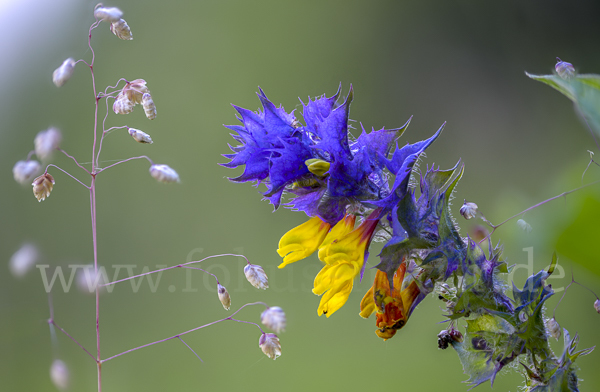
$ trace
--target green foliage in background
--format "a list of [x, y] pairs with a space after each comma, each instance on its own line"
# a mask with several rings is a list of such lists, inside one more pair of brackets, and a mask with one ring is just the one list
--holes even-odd
[[592, 74], [578, 74], [572, 77], [563, 77], [557, 74], [547, 75], [535, 75], [526, 73], [528, 77], [546, 84], [552, 87], [563, 94], [574, 103], [576, 108], [582, 115], [589, 126], [593, 128], [598, 135], [600, 135], [600, 75]]

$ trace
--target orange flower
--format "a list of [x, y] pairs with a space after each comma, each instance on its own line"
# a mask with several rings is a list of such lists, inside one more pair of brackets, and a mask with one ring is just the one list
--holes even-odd
[[411, 282], [405, 290], [401, 290], [406, 270], [406, 261], [403, 261], [393, 276], [393, 287], [391, 291], [390, 290], [388, 278], [385, 272], [378, 270], [373, 285], [363, 298], [360, 307], [361, 308], [360, 317], [367, 318], [374, 312], [376, 312], [376, 334], [380, 337], [386, 340], [394, 336], [397, 330], [401, 329], [406, 323], [410, 315], [412, 304], [419, 295], [420, 291], [415, 281]]

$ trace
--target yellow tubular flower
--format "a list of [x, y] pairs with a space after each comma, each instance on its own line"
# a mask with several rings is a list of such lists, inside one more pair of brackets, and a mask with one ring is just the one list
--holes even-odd
[[337, 223], [326, 236], [319, 248], [318, 256], [321, 261], [324, 261], [326, 250], [331, 243], [343, 237], [347, 234], [351, 232], [354, 228], [356, 217], [355, 215], [347, 215]]
[[326, 265], [319, 273], [315, 279], [315, 287], [312, 291], [318, 295], [325, 293], [322, 297], [317, 311], [319, 316], [324, 314], [328, 317], [343, 306], [347, 300], [352, 290], [354, 277], [361, 271], [356, 271], [356, 267], [349, 263], [340, 263], [335, 265]]
[[378, 216], [381, 209], [377, 209], [357, 228], [336, 241], [331, 242], [320, 249], [319, 255], [326, 264], [315, 278], [313, 293], [320, 295], [324, 294], [318, 308], [319, 317], [324, 313], [328, 317], [344, 305], [352, 291], [354, 278], [359, 274], [363, 267], [365, 253], [375, 229], [379, 221]]
[[284, 234], [279, 243], [279, 248], [276, 252], [283, 258], [283, 262], [277, 268], [282, 268], [289, 264], [303, 259], [309, 256], [316, 251], [323, 241], [331, 226], [327, 223], [322, 221], [317, 215], [306, 222], [296, 227]]

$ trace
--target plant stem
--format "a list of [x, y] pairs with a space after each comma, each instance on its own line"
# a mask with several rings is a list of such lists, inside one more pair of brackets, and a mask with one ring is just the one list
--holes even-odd
[[84, 346], [68, 333], [61, 327], [57, 324], [56, 323], [53, 318], [48, 319], [48, 323], [56, 328], [64, 334], [70, 339], [74, 342], [87, 354], [93, 359], [96, 360], [96, 359]]
[[[97, 92], [93, 67], [94, 66], [95, 54], [91, 44], [92, 30], [100, 23], [97, 21], [89, 28], [88, 41], [88, 46], [92, 54], [92, 60], [89, 66], [91, 74], [94, 97], [95, 104], [94, 123], [94, 130], [92, 150], [91, 184], [90, 187], [90, 203], [92, 227], [93, 252], [94, 262], [94, 268], [96, 276], [98, 276], [98, 261], [97, 244], [96, 201], [96, 191], [95, 193], [97, 163], [95, 160], [95, 156], [97, 137], [98, 115], [98, 104], [99, 100]], [[96, 360], [97, 366], [98, 392], [102, 392], [101, 373], [100, 338], [99, 319], [99, 288], [96, 284], [95, 296], [96, 318], [96, 341], [97, 353]]]
[[[90, 188], [91, 217], [92, 221], [93, 252], [94, 262], [94, 268], [96, 276], [98, 276], [98, 259], [97, 244], [96, 199], [95, 189], [96, 181], [95, 174], [92, 174], [92, 180]], [[99, 315], [99, 288], [96, 284], [95, 294], [96, 314], [96, 338], [97, 356], [96, 356], [98, 380], [98, 392], [101, 392], [101, 367], [100, 338]], [[93, 171], [96, 169], [93, 166]], [[91, 164], [95, 167], [94, 163]]]
[[59, 149], [57, 150], [61, 152], [69, 158], [73, 160], [77, 166], [84, 170], [86, 173], [90, 174], [90, 172], [77, 161], [77, 159], [70, 155], [65, 151], [61, 148], [57, 148]]
[[591, 186], [596, 185], [600, 183], [600, 181], [596, 181], [591, 183], [590, 183], [571, 190], [567, 191], [538, 203], [506, 219], [500, 223], [496, 225], [493, 224], [488, 220], [481, 214], [481, 218], [492, 228], [491, 232], [481, 240], [480, 239], [479, 244], [483, 243], [486, 240], [491, 237], [498, 228], [506, 223], [511, 220], [522, 215], [527, 212], [543, 205], [558, 198], [565, 197], [570, 194]]
[[[200, 260], [192, 261], [177, 265], [163, 268], [147, 272], [118, 280], [107, 283], [97, 285], [97, 287], [103, 287], [113, 285], [121, 282], [126, 281], [147, 275], [164, 271], [176, 268], [189, 268], [185, 266], [192, 264], [199, 263], [206, 260], [218, 257], [228, 256], [241, 257], [245, 259], [248, 264], [249, 262], [245, 255], [237, 254], [220, 254], [218, 255], [214, 255], [208, 256]], [[211, 274], [218, 280], [215, 275]]]
[[228, 317], [218, 320], [212, 322], [166, 338], [133, 348], [107, 358], [101, 361], [102, 363], [121, 356], [128, 353], [147, 347], [160, 343], [175, 339], [182, 339], [179, 337], [204, 328], [228, 320], [256, 325], [264, 335], [264, 332], [258, 324], [241, 320], [235, 319], [232, 317], [234, 316], [243, 309], [248, 306], [257, 305], [262, 305], [268, 307], [266, 303], [262, 302], [255, 302], [253, 303], [247, 303], [242, 306]]
[[70, 177], [82, 185], [89, 190], [90, 188], [81, 181], [72, 175], [68, 172], [57, 166], [53, 164], [48, 164], [45, 170], [46, 174], [47, 172], [49, 167], [54, 167], [56, 168]]
[[154, 163], [149, 157], [145, 156], [139, 156], [137, 157], [133, 157], [126, 159], [120, 161], [108, 166], [97, 170], [97, 173], [101, 173], [103, 171], [107, 169], [115, 166], [132, 160], [141, 159], [145, 159], [149, 161], [152, 166]]

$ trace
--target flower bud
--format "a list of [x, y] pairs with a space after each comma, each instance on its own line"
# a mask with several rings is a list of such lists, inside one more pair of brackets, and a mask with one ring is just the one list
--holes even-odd
[[520, 321], [523, 323], [527, 322], [527, 321], [529, 317], [525, 311], [524, 310], [520, 312], [519, 312], [518, 316]]
[[558, 75], [563, 79], [568, 80], [574, 77], [575, 75], [575, 70], [572, 64], [567, 62], [562, 61], [561, 59], [557, 57], [557, 62], [555, 66], [555, 69]]
[[457, 342], [459, 343], [464, 341], [463, 336], [461, 332], [457, 330], [452, 328], [449, 332], [451, 337], [453, 341]]
[[135, 103], [129, 100], [126, 95], [124, 95], [121, 91], [117, 97], [113, 105], [113, 111], [117, 114], [128, 114], [132, 112], [135, 105]]
[[57, 87], [61, 87], [70, 79], [74, 72], [75, 62], [73, 58], [68, 58], [54, 71], [52, 76], [53, 82]]
[[561, 334], [561, 330], [560, 326], [554, 317], [546, 320], [546, 325], [549, 335], [558, 340], [560, 338]]
[[600, 314], [600, 301], [598, 298], [594, 303], [594, 308], [598, 314], [599, 312]]
[[477, 215], [478, 207], [475, 203], [471, 202], [466, 202], [466, 200], [465, 200], [459, 211], [462, 216], [466, 219], [468, 220], [473, 218]]
[[144, 93], [142, 97], [142, 104], [147, 118], [151, 120], [155, 119], [157, 114], [155, 105], [151, 96], [149, 93]]
[[286, 317], [284, 311], [280, 307], [274, 306], [276, 307], [270, 307], [264, 311], [261, 315], [261, 320], [262, 324], [279, 334], [279, 333], [283, 332], [286, 326]]
[[146, 133], [140, 130], [132, 128], [129, 128], [129, 133], [133, 138], [135, 140], [139, 143], [148, 144], [152, 144], [153, 142], [150, 136]]
[[450, 300], [446, 297], [451, 297], [455, 296], [452, 290], [448, 284], [444, 283], [443, 283], [438, 286], [437, 291], [438, 289], [438, 298], [444, 302], [448, 302]]
[[519, 228], [527, 233], [529, 233], [532, 231], [532, 227], [524, 220], [523, 219], [519, 219], [517, 222], [517, 224]]
[[153, 164], [149, 169], [151, 176], [160, 182], [168, 183], [173, 182], [179, 182], [179, 177], [176, 171], [166, 165], [162, 164]]
[[259, 346], [265, 355], [274, 360], [281, 355], [281, 345], [277, 336], [277, 335], [270, 333], [263, 333], [259, 340]]
[[35, 245], [31, 244], [24, 244], [18, 251], [13, 254], [10, 260], [9, 264], [9, 268], [14, 277], [21, 278], [24, 276], [33, 268], [39, 257], [39, 253]]
[[40, 162], [33, 160], [28, 160], [26, 161], [18, 161], [13, 168], [13, 174], [15, 181], [19, 183], [24, 185], [29, 184], [33, 177], [36, 175], [40, 168]]
[[133, 39], [131, 30], [127, 23], [124, 19], [119, 19], [119, 20], [112, 22], [110, 28], [111, 32], [120, 39], [125, 40], [131, 40]]
[[255, 287], [259, 289], [263, 289], [264, 290], [268, 288], [268, 278], [264, 270], [261, 266], [248, 263], [244, 268], [244, 272], [247, 280]]
[[59, 390], [63, 391], [69, 388], [70, 380], [70, 374], [68, 369], [66, 365], [62, 360], [57, 359], [53, 361], [50, 370], [50, 377], [53, 383]]
[[230, 308], [231, 303], [231, 299], [229, 294], [226, 288], [220, 284], [218, 284], [217, 289], [218, 297], [223, 306], [225, 310], [229, 310]]
[[438, 335], [438, 348], [443, 349], [447, 349], [449, 344], [453, 342], [459, 343], [463, 341], [463, 336], [461, 332], [453, 328], [447, 330], [442, 330]]
[[94, 16], [96, 19], [108, 22], [115, 22], [121, 19], [123, 15], [122, 11], [115, 7], [99, 7], [94, 10]]
[[320, 177], [322, 177], [326, 175], [329, 170], [330, 166], [330, 163], [326, 161], [319, 159], [309, 159], [305, 161], [305, 164], [310, 172]]
[[33, 194], [38, 199], [39, 203], [49, 196], [53, 188], [55, 182], [52, 176], [48, 173], [44, 173], [44, 174], [38, 177], [34, 180], [32, 184], [33, 188]]
[[141, 104], [142, 100], [143, 94], [147, 93], [151, 93], [146, 85], [147, 82], [143, 79], [136, 79], [126, 84], [122, 92], [127, 95], [127, 98], [135, 104]]
[[35, 152], [36, 154], [42, 161], [48, 159], [51, 155], [59, 146], [62, 139], [61, 132], [56, 128], [52, 127], [44, 131], [40, 131], [36, 136], [34, 140]]

